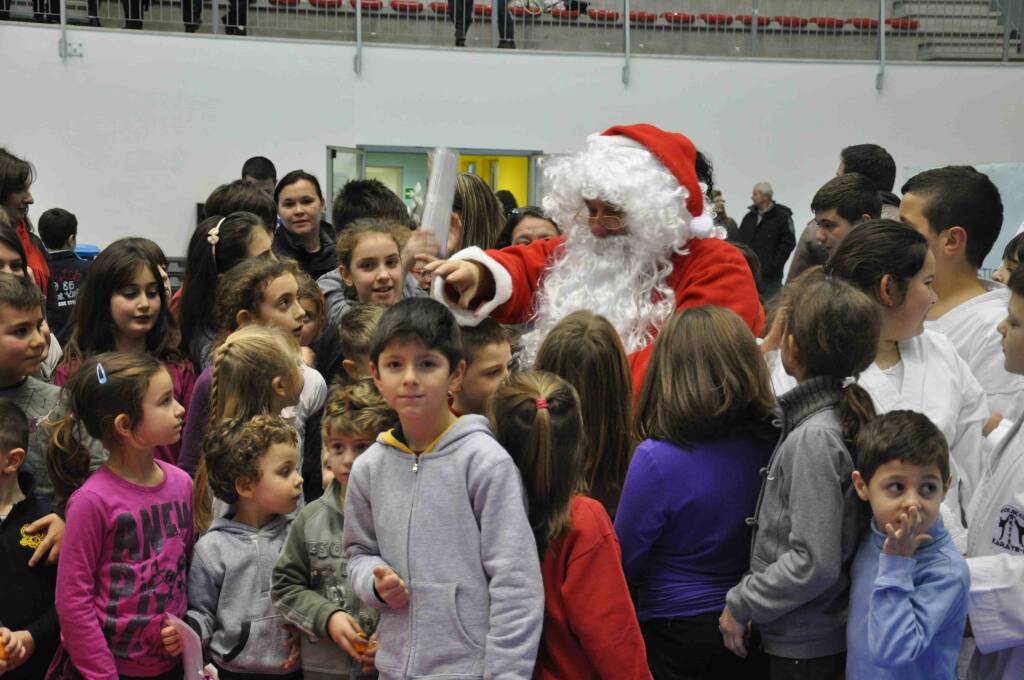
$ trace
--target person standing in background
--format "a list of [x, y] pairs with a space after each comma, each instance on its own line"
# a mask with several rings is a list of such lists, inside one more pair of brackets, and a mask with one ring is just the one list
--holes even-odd
[[791, 209], [773, 201], [773, 188], [766, 182], [760, 182], [754, 186], [752, 193], [752, 204], [740, 224], [738, 233], [734, 239], [751, 247], [757, 255], [761, 264], [760, 292], [763, 298], [769, 298], [781, 289], [783, 269], [795, 245], [795, 238]]

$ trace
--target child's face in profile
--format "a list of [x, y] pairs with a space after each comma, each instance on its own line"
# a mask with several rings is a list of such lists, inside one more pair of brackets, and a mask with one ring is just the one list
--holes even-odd
[[178, 441], [182, 430], [185, 412], [184, 407], [176, 401], [173, 391], [174, 386], [170, 374], [164, 369], [160, 369], [150, 379], [142, 403], [142, 419], [134, 427], [132, 435], [136, 442], [145, 446], [166, 446]]
[[511, 347], [508, 341], [493, 343], [475, 350], [472, 362], [467, 364], [465, 375], [455, 397], [454, 406], [459, 413], [468, 414], [483, 414], [488, 399], [509, 375], [512, 363]]
[[327, 454], [326, 463], [333, 477], [343, 488], [347, 487], [352, 466], [356, 458], [371, 446], [375, 440], [375, 433], [354, 433], [342, 432], [334, 429], [327, 436], [324, 442], [324, 446]]
[[909, 513], [911, 507], [916, 507], [921, 519], [920, 533], [926, 533], [938, 518], [941, 504], [951, 480], [942, 478], [942, 474], [937, 464], [921, 465], [898, 459], [886, 462], [878, 467], [869, 481], [865, 483], [858, 472], [854, 472], [854, 483], [858, 496], [869, 503], [878, 528], [884, 532], [888, 523], [895, 529], [899, 529], [901, 515]]
[[992, 280], [999, 283], [1007, 284], [1011, 274], [1016, 270], [1020, 263], [1010, 259], [1003, 259], [1000, 266], [992, 275]]
[[275, 514], [286, 514], [294, 511], [302, 495], [303, 480], [299, 471], [299, 456], [297, 446], [291, 443], [273, 443], [258, 461], [260, 476], [259, 480], [251, 485], [246, 495], [263, 511]]
[[294, 336], [298, 342], [302, 334], [306, 312], [298, 300], [298, 284], [293, 274], [287, 273], [270, 281], [265, 285], [263, 298], [256, 310], [256, 320], [260, 323], [278, 327]]
[[1024, 374], [1024, 297], [1016, 294], [1011, 294], [1007, 317], [998, 325], [998, 329], [1003, 338], [1002, 343], [1005, 371], [1016, 374]]

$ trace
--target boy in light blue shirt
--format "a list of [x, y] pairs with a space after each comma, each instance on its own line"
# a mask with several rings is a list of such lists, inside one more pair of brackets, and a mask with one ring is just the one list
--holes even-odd
[[858, 469], [851, 474], [859, 497], [870, 504], [873, 519], [852, 564], [850, 603], [847, 633], [847, 680], [957, 680], [956, 666], [967, 614], [970, 577], [966, 562], [956, 549], [940, 518], [940, 505], [951, 483], [948, 446], [942, 434], [926, 416], [910, 411], [892, 411], [871, 421], [857, 435]]

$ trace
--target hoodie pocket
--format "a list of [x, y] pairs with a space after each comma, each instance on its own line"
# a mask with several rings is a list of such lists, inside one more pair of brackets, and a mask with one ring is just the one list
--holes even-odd
[[484, 650], [482, 645], [476, 641], [466, 628], [459, 614], [456, 595], [458, 585], [454, 583], [416, 583], [413, 589], [413, 667], [413, 674], [455, 674], [482, 675], [484, 664]]
[[231, 649], [221, 657], [220, 662], [228, 669], [243, 669], [248, 672], [257, 673], [279, 673], [281, 664], [287, 659], [289, 650], [285, 644], [289, 634], [283, 627], [285, 622], [283, 618], [275, 615], [242, 622], [238, 639]]

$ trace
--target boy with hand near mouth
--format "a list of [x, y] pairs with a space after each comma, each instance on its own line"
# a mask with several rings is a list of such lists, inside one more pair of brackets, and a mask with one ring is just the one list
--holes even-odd
[[967, 613], [970, 578], [966, 562], [956, 549], [940, 517], [940, 505], [951, 483], [948, 446], [942, 434], [926, 416], [912, 411], [891, 411], [869, 422], [857, 435], [858, 469], [851, 474], [858, 497], [870, 504], [873, 519], [853, 561], [847, 634], [847, 680], [956, 680], [957, 661]]

